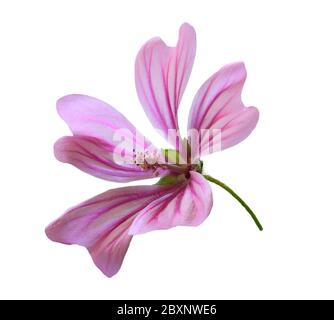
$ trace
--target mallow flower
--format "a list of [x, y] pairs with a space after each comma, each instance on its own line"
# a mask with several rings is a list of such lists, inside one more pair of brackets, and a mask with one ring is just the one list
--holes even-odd
[[194, 28], [185, 22], [180, 28], [178, 41], [176, 47], [169, 47], [159, 38], [153, 38], [143, 45], [137, 56], [135, 64], [135, 80], [138, 96], [147, 116], [158, 132], [164, 136], [174, 148], [168, 149], [158, 149], [145, 137], [118, 111], [106, 103], [90, 96], [76, 94], [65, 96], [57, 101], [57, 110], [72, 132], [72, 136], [63, 137], [54, 144], [55, 156], [59, 161], [71, 164], [89, 174], [109, 181], [124, 182], [161, 177], [155, 185], [130, 186], [109, 190], [86, 201], [70, 209], [46, 228], [46, 234], [51, 240], [65, 244], [77, 244], [87, 248], [95, 264], [106, 276], [110, 277], [117, 273], [120, 268], [133, 236], [154, 230], [167, 229], [178, 226], [198, 226], [207, 218], [211, 210], [213, 202], [209, 181], [221, 186], [243, 205], [261, 231], [261, 225], [253, 212], [241, 198], [228, 186], [203, 172], [203, 163], [200, 159], [205, 155], [228, 148], [244, 140], [256, 126], [259, 116], [258, 110], [254, 107], [245, 107], [241, 99], [241, 93], [246, 77], [246, 70], [244, 64], [240, 62], [227, 65], [216, 72], [200, 87], [193, 100], [188, 119], [188, 132], [186, 138], [181, 138], [178, 121], [178, 109], [192, 69], [196, 48], [196, 36]]

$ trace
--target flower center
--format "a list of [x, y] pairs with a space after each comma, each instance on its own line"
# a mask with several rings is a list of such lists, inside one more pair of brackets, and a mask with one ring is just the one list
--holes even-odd
[[165, 170], [169, 170], [171, 174], [184, 174], [188, 179], [190, 171], [196, 171], [202, 173], [203, 162], [199, 160], [196, 164], [192, 164], [185, 162], [183, 163], [178, 151], [173, 149], [153, 150], [138, 151], [133, 148], [133, 164], [139, 167], [143, 170], [153, 170], [158, 174], [159, 169]]
[[152, 169], [156, 170], [157, 168], [161, 167], [162, 161], [161, 154], [162, 153], [157, 150], [149, 151], [150, 150], [141, 151], [137, 151], [133, 148], [133, 163], [145, 170]]

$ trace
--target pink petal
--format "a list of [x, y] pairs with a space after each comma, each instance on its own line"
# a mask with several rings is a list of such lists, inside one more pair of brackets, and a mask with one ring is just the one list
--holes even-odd
[[121, 266], [124, 257], [132, 237], [128, 232], [129, 227], [136, 214], [153, 201], [164, 195], [172, 190], [174, 186], [168, 186], [155, 185], [151, 186], [136, 186], [121, 188], [110, 190], [91, 199], [69, 210], [62, 216], [46, 228], [46, 233], [49, 238], [54, 241], [66, 244], [78, 244], [87, 247], [95, 263], [101, 270], [105, 274], [110, 277], [116, 273]]
[[58, 100], [57, 105], [58, 112], [65, 122], [67, 123], [74, 135], [87, 136], [101, 140], [109, 144], [113, 148], [122, 145], [122, 147], [128, 155], [132, 155], [132, 150], [140, 148], [143, 149], [151, 145], [144, 137], [125, 117], [111, 106], [100, 100], [84, 95], [79, 95], [75, 94], [66, 96]]
[[63, 137], [57, 141], [54, 148], [56, 157], [59, 161], [71, 164], [83, 171], [96, 177], [111, 181], [121, 182], [125, 182], [156, 177], [168, 173], [164, 170], [155, 170], [150, 169], [144, 170], [140, 167], [130, 163], [130, 159], [123, 159], [128, 162], [122, 163], [119, 158], [120, 155], [116, 153], [114, 148], [104, 141], [89, 137], [79, 136], [72, 136], [68, 137]]
[[179, 185], [171, 192], [162, 197], [158, 198], [142, 210], [135, 219], [130, 228], [129, 234], [139, 234], [160, 229], [168, 229], [177, 226], [196, 226], [200, 224], [206, 219], [210, 212], [212, 207], [212, 192], [209, 184], [202, 175], [193, 171], [190, 174], [190, 178], [184, 183]]
[[225, 149], [234, 145], [245, 139], [252, 131], [256, 126], [259, 116], [258, 110], [254, 107], [250, 107], [246, 108], [243, 104], [241, 98], [242, 89], [246, 78], [246, 70], [243, 63], [235, 63], [226, 66], [221, 69], [206, 81], [198, 91], [193, 101], [188, 121], [188, 130], [197, 130], [201, 136], [199, 148], [197, 156], [202, 156], [206, 154]]
[[[196, 50], [196, 35], [194, 29], [188, 24], [183, 24], [180, 29], [178, 42], [176, 47], [169, 47], [159, 38], [154, 38], [147, 42], [140, 50], [136, 59], [135, 74], [137, 93], [147, 115], [154, 127], [162, 133], [165, 138], [168, 138], [168, 129], [178, 130], [177, 111], [180, 102], [191, 72]], [[174, 137], [172, 134], [169, 140], [176, 147], [178, 142], [173, 141]]]
[[102, 237], [92, 246], [88, 248], [89, 252], [90, 253], [95, 264], [106, 276], [111, 277], [116, 274], [119, 270], [121, 266], [129, 246], [132, 239], [132, 236], [128, 234], [129, 227], [134, 218], [127, 220], [119, 225], [111, 232]]

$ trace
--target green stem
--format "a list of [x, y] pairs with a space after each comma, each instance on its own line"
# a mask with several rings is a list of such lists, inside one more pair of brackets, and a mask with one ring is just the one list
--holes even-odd
[[216, 184], [224, 189], [232, 195], [246, 210], [250, 215], [261, 232], [263, 229], [263, 228], [261, 224], [257, 218], [255, 214], [240, 196], [237, 195], [232, 189], [222, 182], [214, 178], [209, 175], [204, 174], [203, 176], [209, 181]]

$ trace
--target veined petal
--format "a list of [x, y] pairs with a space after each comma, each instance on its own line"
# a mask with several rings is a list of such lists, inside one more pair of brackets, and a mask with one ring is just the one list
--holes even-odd
[[179, 34], [179, 39], [176, 47], [169, 47], [159, 38], [154, 38], [147, 42], [140, 50], [136, 58], [135, 73], [136, 87], [139, 98], [149, 119], [155, 128], [176, 147], [180, 141], [179, 133], [174, 137], [171, 130], [169, 138], [168, 135], [168, 129], [178, 130], [178, 122], [177, 117], [178, 107], [190, 75], [194, 60], [196, 48], [196, 35], [194, 29], [188, 24], [183, 24], [180, 29]]
[[129, 227], [134, 218], [132, 217], [123, 222], [110, 232], [106, 234], [97, 240], [88, 250], [95, 264], [106, 276], [111, 277], [116, 274], [119, 270], [121, 266], [129, 246], [132, 239], [132, 236], [128, 234]]
[[168, 229], [177, 226], [196, 226], [200, 224], [206, 219], [210, 212], [212, 207], [212, 192], [209, 184], [202, 175], [196, 172], [192, 171], [188, 180], [182, 184], [180, 184], [171, 192], [157, 199], [142, 210], [134, 220], [130, 228], [129, 234], [139, 234], [148, 232], [153, 230], [164, 229]]
[[87, 136], [101, 140], [109, 144], [111, 148], [121, 148], [127, 155], [132, 155], [134, 149], [147, 149], [151, 144], [122, 114], [106, 103], [102, 101], [92, 97], [84, 95], [73, 94], [64, 97], [58, 100], [57, 105], [58, 112], [65, 122], [67, 123], [74, 135]]
[[150, 203], [169, 192], [175, 187], [173, 186], [152, 185], [154, 186], [136, 186], [114, 189], [101, 194], [69, 210], [62, 216], [46, 228], [46, 233], [49, 238], [54, 241], [66, 244], [77, 244], [87, 247], [95, 263], [105, 275], [111, 277], [119, 270], [132, 237], [128, 234], [128, 230], [135, 216]]
[[154, 170], [150, 169], [145, 170], [133, 163], [133, 157], [129, 156], [127, 157], [118, 153], [118, 150], [109, 144], [101, 140], [94, 138], [82, 136], [70, 136], [59, 139], [54, 146], [55, 155], [58, 160], [62, 162], [71, 164], [83, 171], [96, 177], [110, 181], [125, 182], [156, 177], [156, 176], [168, 174], [167, 170], [159, 169]]
[[246, 108], [243, 104], [241, 98], [242, 89], [246, 78], [246, 70], [243, 63], [236, 63], [225, 66], [206, 81], [198, 91], [193, 101], [188, 121], [188, 131], [194, 130], [198, 132], [199, 144], [198, 152], [197, 156], [202, 156], [206, 154], [225, 149], [234, 145], [245, 139], [252, 131], [256, 126], [259, 116], [258, 110], [254, 107], [250, 107]]

